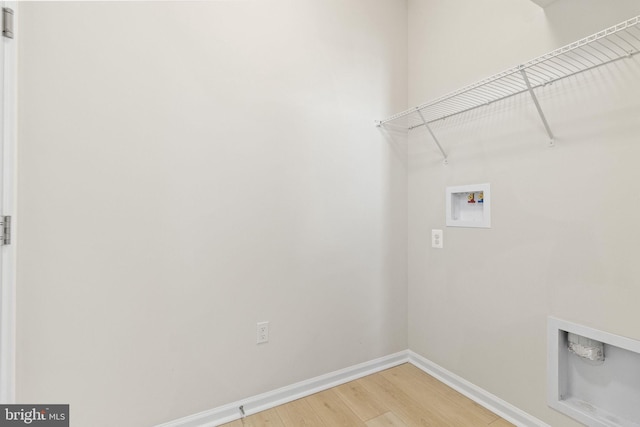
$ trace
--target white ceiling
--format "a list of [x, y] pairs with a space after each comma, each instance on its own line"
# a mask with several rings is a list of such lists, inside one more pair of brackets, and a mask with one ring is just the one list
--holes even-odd
[[530, 0], [541, 7], [546, 7], [555, 1], [557, 0]]

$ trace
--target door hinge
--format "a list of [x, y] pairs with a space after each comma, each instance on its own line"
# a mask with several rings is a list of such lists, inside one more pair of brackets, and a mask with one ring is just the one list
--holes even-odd
[[14, 11], [10, 8], [2, 8], [2, 34], [4, 37], [14, 39], [13, 25]]
[[0, 216], [0, 221], [1, 219], [0, 226], [2, 231], [2, 235], [0, 237], [0, 245], [11, 245], [11, 236], [12, 232], [11, 223], [11, 216]]

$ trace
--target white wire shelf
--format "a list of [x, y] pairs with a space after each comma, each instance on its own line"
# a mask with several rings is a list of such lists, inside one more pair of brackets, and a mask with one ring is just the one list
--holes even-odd
[[640, 15], [517, 66], [418, 106], [377, 122], [378, 127], [388, 125], [410, 130], [425, 126], [436, 141], [446, 160], [446, 155], [429, 126], [430, 124], [528, 91], [533, 99], [553, 145], [553, 136], [533, 90], [551, 83], [618, 60], [630, 57], [640, 52]]

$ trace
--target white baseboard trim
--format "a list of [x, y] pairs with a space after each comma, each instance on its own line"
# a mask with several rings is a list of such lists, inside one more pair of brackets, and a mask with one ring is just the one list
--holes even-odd
[[484, 407], [519, 427], [550, 427], [549, 425], [503, 400], [481, 388], [460, 377], [412, 351], [408, 349], [409, 362], [430, 375], [447, 385]]
[[243, 406], [246, 416], [257, 413], [292, 401], [354, 380], [404, 363], [409, 362], [409, 350], [400, 352], [323, 375], [288, 386], [241, 400], [156, 426], [157, 427], [213, 427], [241, 418], [239, 407]]
[[156, 426], [157, 427], [212, 427], [233, 421], [241, 417], [239, 407], [243, 406], [246, 416], [251, 415], [310, 395], [401, 364], [409, 362], [477, 403], [519, 427], [550, 427], [549, 425], [479, 387], [410, 350], [406, 350], [397, 353], [373, 360], [264, 393]]

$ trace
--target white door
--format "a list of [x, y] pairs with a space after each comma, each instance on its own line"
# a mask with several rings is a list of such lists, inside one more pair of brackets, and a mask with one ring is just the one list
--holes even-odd
[[2, 8], [2, 35], [0, 43], [0, 165], [0, 221], [2, 225], [0, 229], [0, 304], [0, 403], [14, 403], [15, 397], [15, 279], [14, 275], [15, 267], [15, 241], [11, 235], [11, 243], [5, 238], [5, 225], [10, 221], [13, 229], [15, 223], [14, 204], [15, 189], [14, 191], [16, 124], [16, 41], [17, 31], [16, 24], [17, 2], [0, 1]]

